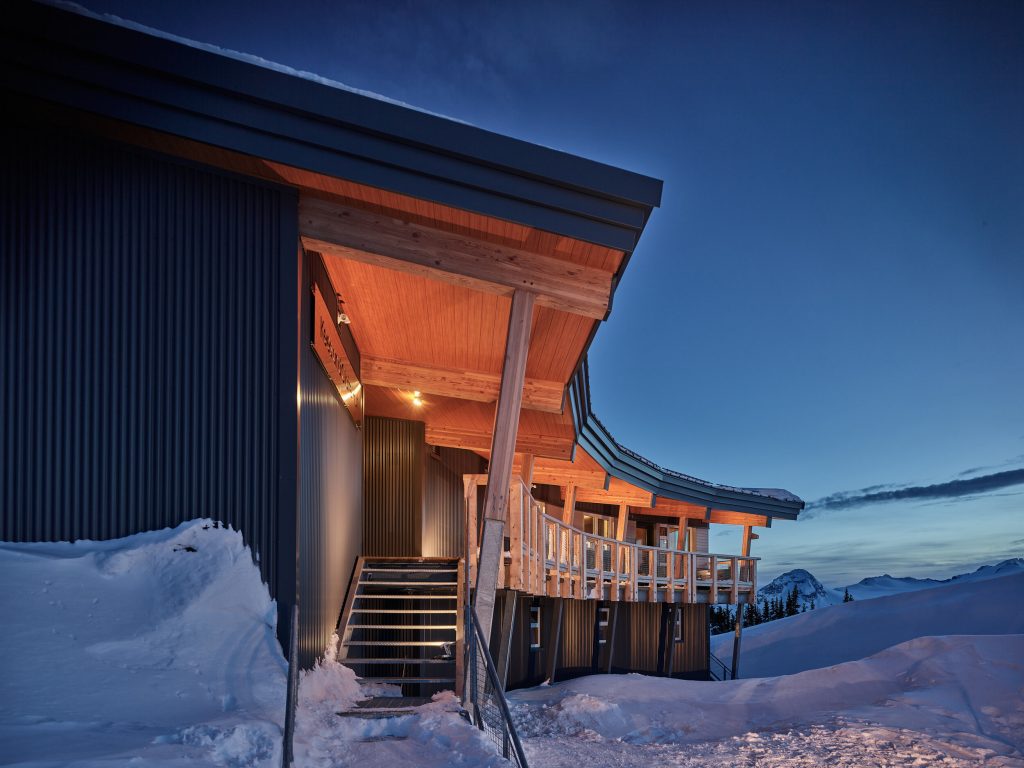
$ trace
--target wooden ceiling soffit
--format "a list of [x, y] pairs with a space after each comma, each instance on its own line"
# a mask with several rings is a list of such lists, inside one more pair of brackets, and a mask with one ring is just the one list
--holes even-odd
[[[426, 442], [433, 445], [478, 451], [491, 449], [491, 436], [489, 432], [483, 432], [428, 424], [426, 426]], [[529, 453], [538, 457], [566, 459], [571, 455], [573, 440], [569, 438], [527, 434], [520, 432], [517, 437], [515, 445], [515, 452]]]
[[520, 288], [536, 294], [538, 305], [601, 320], [607, 315], [612, 289], [612, 275], [608, 272], [520, 249], [504, 246], [308, 196], [301, 195], [299, 205], [299, 230], [304, 247], [318, 252], [439, 279], [476, 290], [507, 295]]
[[[365, 384], [399, 389], [416, 390], [430, 394], [480, 402], [493, 403], [497, 401], [500, 384], [500, 375], [419, 365], [381, 358], [362, 356], [361, 361], [361, 376]], [[558, 382], [527, 378], [525, 382], [523, 394], [523, 408], [556, 414], [562, 414], [564, 386]]]

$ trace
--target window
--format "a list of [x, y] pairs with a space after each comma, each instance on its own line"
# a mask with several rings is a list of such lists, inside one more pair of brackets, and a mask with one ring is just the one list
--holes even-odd
[[673, 638], [674, 642], [679, 643], [683, 642], [682, 617], [682, 606], [676, 606], [674, 613], [674, 633]]
[[609, 607], [600, 607], [598, 610], [598, 642], [602, 645], [607, 642], [608, 629], [609, 625], [610, 609]]
[[530, 647], [532, 651], [541, 647], [541, 609], [540, 605], [530, 605]]

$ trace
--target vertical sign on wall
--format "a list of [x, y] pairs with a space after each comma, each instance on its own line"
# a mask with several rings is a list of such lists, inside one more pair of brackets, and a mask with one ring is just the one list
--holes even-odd
[[314, 284], [312, 288], [313, 296], [313, 336], [311, 345], [322, 367], [335, 386], [343, 403], [348, 410], [356, 424], [361, 424], [363, 415], [363, 395], [362, 388], [343, 344], [336, 325], [318, 286]]

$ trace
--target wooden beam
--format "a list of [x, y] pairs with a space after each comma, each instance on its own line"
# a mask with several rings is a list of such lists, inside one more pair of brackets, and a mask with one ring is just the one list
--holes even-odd
[[493, 244], [461, 234], [447, 232], [393, 217], [302, 195], [299, 204], [299, 231], [304, 247], [309, 250], [442, 280], [476, 290], [510, 296], [515, 291], [526, 291], [535, 296], [539, 305], [600, 320], [607, 315], [612, 287], [612, 273], [521, 249]]
[[640, 490], [636, 492], [616, 491], [608, 491], [589, 489], [585, 490], [580, 489], [576, 500], [582, 502], [608, 504], [616, 505], [624, 503], [634, 507], [651, 508], [652, 494]]
[[504, 525], [508, 515], [509, 488], [521, 407], [534, 302], [534, 294], [517, 290], [514, 294], [510, 313], [500, 392], [496, 409], [483, 513], [485, 524], [479, 561], [474, 604], [484, 639], [490, 638], [497, 582], [503, 558]]
[[[363, 384], [418, 391], [430, 394], [480, 402], [492, 403], [497, 401], [501, 380], [499, 375], [467, 370], [459, 370], [419, 365], [385, 358], [362, 356], [361, 361], [361, 379]], [[535, 379], [525, 379], [522, 408], [561, 415], [564, 386], [558, 382]]]
[[[486, 432], [427, 423], [425, 431], [426, 442], [432, 445], [477, 450], [484, 450], [490, 447], [492, 436]], [[571, 453], [572, 438], [547, 435], [520, 434], [516, 436], [515, 450], [541, 457], [557, 459], [567, 459]]]
[[553, 469], [541, 466], [535, 464], [533, 472], [533, 482], [539, 484], [545, 484], [563, 487], [571, 481], [579, 489], [600, 490], [603, 482], [602, 473], [585, 470], [572, 470], [566, 471]]

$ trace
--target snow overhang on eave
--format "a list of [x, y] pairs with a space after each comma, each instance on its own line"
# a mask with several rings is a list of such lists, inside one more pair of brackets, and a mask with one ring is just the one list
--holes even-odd
[[734, 511], [785, 519], [795, 520], [806, 503], [787, 491], [782, 491], [775, 495], [712, 483], [661, 468], [619, 444], [592, 412], [590, 406], [588, 365], [585, 358], [570, 383], [569, 392], [579, 445], [600, 464], [605, 471], [614, 476], [661, 497], [702, 505], [715, 509]]
[[0, 18], [0, 88], [11, 94], [37, 99], [300, 168], [487, 215], [623, 251], [627, 261], [654, 207], [660, 204], [662, 181], [515, 139], [358, 92], [226, 52], [62, 8], [18, 0]]

